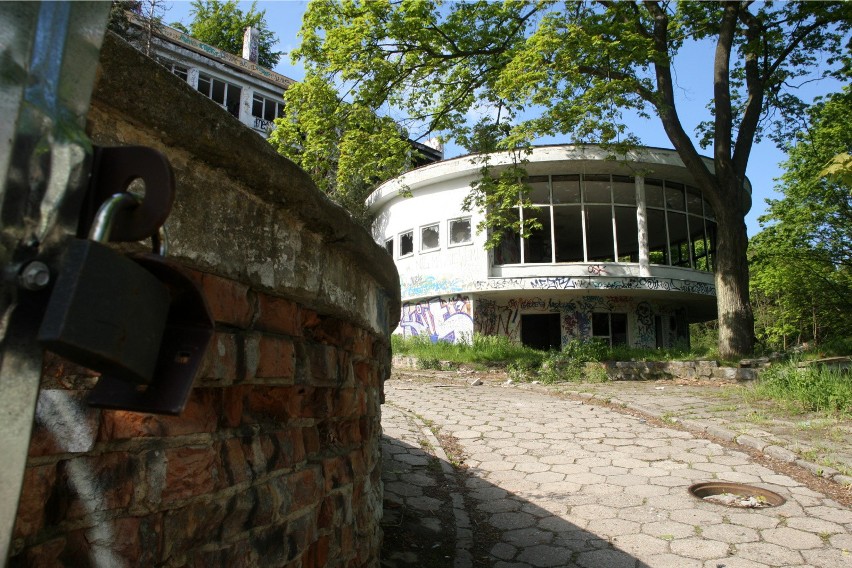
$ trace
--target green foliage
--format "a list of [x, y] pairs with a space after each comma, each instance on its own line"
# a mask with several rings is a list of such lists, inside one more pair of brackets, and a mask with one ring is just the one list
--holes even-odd
[[472, 364], [491, 365], [506, 364], [513, 361], [534, 366], [539, 365], [544, 353], [512, 342], [507, 337], [474, 334], [471, 340], [457, 343], [442, 341], [434, 343], [427, 337], [414, 336], [405, 338], [400, 335], [392, 335], [392, 347], [394, 355], [405, 355], [417, 358], [418, 364], [434, 369], [440, 368], [440, 362], [445, 361], [457, 364]]
[[759, 219], [764, 227], [750, 242], [751, 277], [753, 285], [752, 301], [756, 311], [758, 336], [770, 347], [785, 348], [792, 342], [812, 341], [817, 343], [852, 335], [852, 321], [846, 316], [852, 309], [852, 184], [843, 176], [826, 176], [826, 164], [836, 161], [836, 156], [852, 148], [852, 133], [847, 126], [852, 120], [852, 89], [846, 87], [842, 92], [831, 95], [811, 108], [807, 114], [808, 127], [799, 131], [788, 146], [788, 159], [777, 189], [784, 198], [769, 201], [768, 213]]
[[388, 179], [397, 175], [412, 163], [414, 157], [412, 148], [401, 129], [391, 118], [377, 114], [371, 107], [360, 102], [346, 103], [339, 98], [334, 87], [315, 76], [308, 75], [304, 81], [293, 85], [284, 93], [285, 102], [284, 117], [275, 120], [275, 129], [270, 133], [269, 141], [281, 154], [291, 159], [310, 175], [320, 190], [350, 211], [356, 219], [365, 221], [365, 200], [376, 181]]
[[799, 406], [802, 410], [830, 413], [852, 415], [852, 384], [848, 372], [817, 366], [798, 368], [795, 362], [782, 365], [774, 365], [760, 372], [759, 381], [755, 388], [755, 396], [781, 401], [787, 401]]
[[562, 350], [549, 352], [541, 366], [537, 379], [546, 384], [565, 381], [578, 382], [603, 382], [608, 380], [605, 370], [601, 366], [593, 365], [587, 367], [586, 363], [597, 363], [606, 360], [609, 350], [609, 346], [602, 342], [594, 340], [572, 340], [563, 346]]
[[[752, 319], [747, 293], [744, 179], [752, 144], [766, 131], [780, 139], [782, 127], [801, 114], [802, 104], [790, 87], [843, 64], [843, 44], [852, 19], [852, 2], [709, 3], [697, 2], [471, 2], [318, 0], [309, 4], [300, 33], [302, 41], [292, 58], [305, 64], [307, 83], [343, 93], [342, 99], [363, 110], [364, 127], [330, 104], [322, 117], [305, 105], [309, 126], [283, 129], [277, 142], [280, 148], [300, 149], [312, 162], [342, 163], [357, 144], [333, 146], [326, 141], [331, 134], [343, 139], [349, 129], [366, 130], [353, 136], [394, 167], [328, 179], [326, 170], [318, 168], [319, 184], [330, 183], [332, 196], [365, 195], [371, 185], [402, 163], [402, 149], [372, 135], [375, 130], [369, 112], [392, 116], [415, 139], [435, 136], [473, 148], [523, 151], [539, 136], [564, 135], [567, 141], [604, 143], [620, 155], [639, 141], [626, 130], [626, 115], [658, 116], [674, 146], [716, 212], [722, 238], [717, 249], [719, 302], [740, 307], [721, 322], [720, 345], [725, 356], [750, 351], [752, 346]], [[703, 128], [704, 141], [713, 141], [714, 168], [709, 169], [699, 157], [697, 145], [683, 128], [674, 95], [676, 84], [672, 58], [685, 44], [699, 41], [714, 45], [718, 57], [706, 75], [714, 77], [714, 95], [709, 108], [713, 120]], [[517, 227], [517, 217], [507, 213], [524, 197], [516, 175], [502, 181], [485, 169], [467, 205], [485, 208], [492, 246], [503, 231], [521, 233], [534, 227]], [[296, 108], [287, 120], [299, 124], [302, 116]], [[522, 119], [525, 109], [541, 110], [537, 115]], [[481, 118], [496, 114], [492, 124]]]
[[272, 69], [280, 59], [282, 52], [273, 51], [273, 47], [278, 41], [274, 32], [269, 29], [265, 17], [265, 10], [257, 10], [256, 1], [252, 2], [250, 9], [245, 13], [239, 9], [237, 0], [193, 0], [190, 13], [192, 20], [188, 28], [181, 23], [173, 23], [172, 27], [179, 29], [203, 42], [232, 54], [240, 56], [242, 51], [244, 32], [247, 27], [254, 27], [259, 30], [258, 53], [258, 64]]

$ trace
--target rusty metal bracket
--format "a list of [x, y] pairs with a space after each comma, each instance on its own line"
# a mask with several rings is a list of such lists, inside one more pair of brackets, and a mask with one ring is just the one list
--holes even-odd
[[100, 205], [117, 193], [126, 192], [133, 181], [139, 179], [144, 183], [145, 192], [138, 207], [121, 210], [116, 214], [109, 241], [129, 242], [147, 239], [155, 235], [169, 216], [175, 197], [175, 178], [169, 162], [160, 152], [148, 147], [138, 146], [116, 147], [100, 147], [94, 146], [92, 174], [87, 195], [81, 213], [77, 234], [78, 238], [86, 238]]

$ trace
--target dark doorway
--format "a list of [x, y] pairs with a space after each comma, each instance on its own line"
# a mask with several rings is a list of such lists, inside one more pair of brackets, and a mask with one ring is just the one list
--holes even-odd
[[561, 349], [561, 337], [560, 314], [556, 313], [550, 314], [533, 314], [521, 315], [521, 342], [526, 346], [540, 350]]

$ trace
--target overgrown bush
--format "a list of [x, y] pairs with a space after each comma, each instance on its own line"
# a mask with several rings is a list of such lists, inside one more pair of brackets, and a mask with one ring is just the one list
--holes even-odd
[[572, 340], [565, 345], [561, 351], [550, 351], [541, 365], [537, 379], [544, 383], [551, 383], [563, 381], [582, 382], [602, 382], [608, 380], [605, 370], [599, 366], [587, 367], [586, 363], [597, 363], [606, 359], [609, 350], [609, 346], [597, 340]]
[[784, 364], [775, 364], [760, 373], [758, 382], [754, 390], [754, 397], [767, 398], [792, 406], [798, 406], [800, 410], [852, 415], [852, 379], [848, 372], [821, 366], [798, 367], [795, 361]]

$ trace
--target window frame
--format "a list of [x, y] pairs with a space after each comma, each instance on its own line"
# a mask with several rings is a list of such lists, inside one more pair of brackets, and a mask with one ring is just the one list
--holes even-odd
[[[419, 253], [423, 254], [435, 252], [441, 250], [441, 241], [440, 222], [436, 222], [420, 226]], [[436, 234], [437, 244], [433, 247], [425, 248], [424, 230], [425, 231], [430, 229], [434, 229]]]
[[[447, 220], [447, 247], [450, 248], [462, 246], [467, 246], [473, 244], [473, 237], [472, 216], [468, 216], [464, 217], [459, 217]], [[452, 232], [453, 222], [468, 222], [468, 238], [466, 241], [456, 242], [452, 242], [453, 230]]]
[[[397, 238], [399, 239], [398, 254], [397, 258], [406, 258], [413, 257], [415, 248], [414, 243], [414, 229], [409, 229], [398, 233]], [[407, 235], [409, 235], [411, 242], [411, 251], [407, 253], [403, 253], [403, 238]]]

